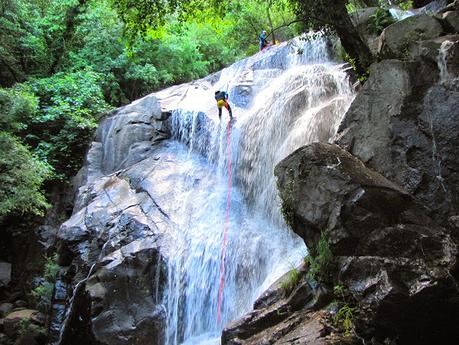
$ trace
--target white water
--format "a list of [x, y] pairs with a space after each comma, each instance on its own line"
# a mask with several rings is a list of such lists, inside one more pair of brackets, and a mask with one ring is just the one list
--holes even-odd
[[437, 0], [431, 2], [422, 8], [407, 10], [406, 11], [401, 9], [397, 6], [394, 6], [389, 0], [389, 4], [393, 7], [389, 8], [390, 13], [393, 18], [399, 21], [415, 15], [422, 14], [420, 13], [432, 14], [436, 13], [442, 9], [447, 6], [447, 1], [443, 0]]
[[[171, 216], [177, 224], [183, 238], [177, 242], [177, 253], [168, 263], [168, 283], [164, 298], [167, 317], [166, 344], [218, 344], [222, 328], [230, 322], [250, 310], [253, 302], [259, 295], [292, 266], [296, 266], [307, 252], [303, 242], [287, 228], [281, 216], [273, 169], [279, 161], [300, 146], [316, 141], [327, 141], [336, 133], [337, 127], [354, 96], [343, 65], [333, 62], [327, 51], [329, 45], [326, 39], [320, 38], [305, 42], [297, 40], [277, 46], [237, 63], [223, 71], [214, 85], [204, 80], [193, 83], [180, 98], [172, 117], [172, 130], [175, 138], [184, 144], [172, 143], [170, 148], [181, 161], [179, 171], [173, 172], [182, 176], [181, 182], [174, 185], [174, 198], [179, 201]], [[213, 94], [216, 89], [228, 90], [233, 113], [237, 120], [232, 126], [231, 139], [231, 158], [233, 163], [230, 222], [226, 262], [221, 324], [217, 324], [217, 299], [219, 284], [221, 247], [225, 217], [227, 189], [227, 144], [226, 120], [219, 123]], [[229, 116], [223, 108], [223, 120]], [[166, 99], [167, 90], [159, 98]]]

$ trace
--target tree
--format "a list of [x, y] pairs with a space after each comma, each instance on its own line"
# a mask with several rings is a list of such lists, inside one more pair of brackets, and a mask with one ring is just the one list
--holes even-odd
[[302, 18], [307, 24], [307, 26], [313, 29], [330, 28], [336, 32], [340, 39], [343, 47], [350, 57], [354, 59], [357, 72], [360, 75], [364, 75], [373, 61], [373, 57], [369, 49], [354, 26], [348, 14], [346, 7], [346, 0], [290, 0], [295, 7], [295, 10], [299, 18]]
[[125, 26], [125, 33], [131, 43], [139, 33], [144, 34], [150, 28], [157, 28], [165, 24], [168, 15], [174, 14], [178, 16], [182, 19], [186, 19], [195, 14], [206, 9], [212, 9], [220, 14], [224, 13], [226, 2], [217, 0], [157, 0], [153, 1], [149, 0], [112, 0], [112, 4], [117, 11]]

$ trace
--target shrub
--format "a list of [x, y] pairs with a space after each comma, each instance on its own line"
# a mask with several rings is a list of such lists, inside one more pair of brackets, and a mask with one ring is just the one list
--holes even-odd
[[348, 304], [344, 304], [338, 311], [334, 317], [333, 318], [333, 324], [337, 327], [347, 336], [351, 335], [352, 332], [353, 334], [354, 328], [354, 317], [353, 313], [355, 308], [350, 307]]
[[51, 305], [52, 297], [54, 286], [59, 269], [59, 265], [57, 263], [57, 254], [52, 257], [46, 257], [44, 268], [43, 278], [41, 284], [36, 287], [32, 292], [33, 296], [37, 299], [37, 302], [41, 308], [45, 313]]
[[25, 87], [22, 89], [17, 88], [5, 89], [0, 89], [0, 130], [11, 132], [17, 132], [26, 129], [28, 124], [35, 114], [38, 108], [38, 99]]
[[374, 14], [370, 17], [370, 21], [368, 23], [368, 30], [372, 33], [378, 35], [380, 35], [385, 28], [395, 22], [394, 18], [393, 18], [388, 10], [382, 8], [378, 8]]
[[30, 124], [26, 141], [33, 147], [40, 158], [50, 164], [55, 170], [55, 178], [72, 177], [79, 169], [85, 152], [101, 115], [110, 109], [109, 105], [105, 102], [102, 90], [99, 84], [101, 76], [89, 70], [72, 73], [59, 73], [49, 78], [40, 79], [29, 82], [31, 89], [40, 99], [39, 108], [37, 115]]
[[329, 246], [328, 241], [324, 234], [322, 232], [317, 245], [316, 252], [316, 256], [309, 255], [304, 259], [306, 264], [309, 266], [308, 275], [309, 279], [317, 280], [321, 274], [325, 274], [332, 260], [333, 256]]
[[29, 212], [36, 215], [43, 215], [43, 211], [49, 206], [41, 189], [43, 183], [51, 172], [51, 168], [46, 164], [37, 159], [19, 140], [9, 133], [4, 132], [0, 132], [0, 218], [14, 212], [21, 213]]

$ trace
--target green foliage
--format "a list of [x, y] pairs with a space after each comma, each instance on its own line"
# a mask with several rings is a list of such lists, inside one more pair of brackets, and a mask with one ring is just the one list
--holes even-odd
[[50, 174], [51, 169], [48, 165], [37, 159], [19, 139], [6, 132], [0, 132], [0, 217], [5, 216], [11, 213], [31, 213], [37, 215], [43, 215], [43, 211], [49, 206], [41, 190], [42, 185], [44, 181]]
[[329, 246], [328, 241], [325, 235], [322, 232], [315, 251], [317, 255], [309, 255], [303, 259], [305, 263], [309, 268], [308, 273], [308, 277], [314, 280], [318, 280], [321, 275], [325, 274], [329, 267], [332, 261], [333, 256]]
[[370, 17], [370, 21], [368, 23], [368, 30], [373, 33], [377, 35], [380, 35], [385, 28], [390, 25], [394, 23], [395, 21], [391, 15], [388, 10], [382, 8], [378, 8], [374, 14]]
[[287, 274], [287, 275], [281, 283], [280, 288], [281, 286], [282, 291], [286, 294], [290, 293], [293, 289], [298, 283], [300, 279], [300, 274], [297, 268], [292, 268]]
[[333, 322], [335, 326], [339, 328], [344, 334], [344, 335], [348, 336], [354, 333], [354, 312], [355, 308], [350, 307], [347, 303], [341, 306], [341, 307], [333, 318]]
[[339, 283], [334, 286], [333, 291], [336, 297], [339, 298], [343, 298], [344, 301], [344, 295], [346, 292], [346, 287], [343, 285]]
[[[350, 64], [353, 70], [356, 72], [357, 70], [356, 60], [344, 52], [344, 55], [342, 56], [342, 60]], [[369, 71], [368, 69], [359, 75], [358, 74], [358, 79], [362, 85], [363, 84], [364, 84], [369, 77]]]
[[45, 312], [48, 310], [51, 305], [53, 290], [57, 275], [59, 271], [59, 266], [57, 263], [57, 255], [55, 254], [54, 256], [45, 258], [45, 263], [44, 267], [43, 280], [40, 285], [35, 288], [32, 292], [32, 295], [36, 298], [39, 305], [41, 309]]
[[413, 1], [411, 0], [407, 1], [401, 1], [398, 5], [402, 10], [407, 11], [413, 8]]
[[223, 13], [225, 1], [210, 0], [194, 0], [190, 1], [176, 0], [163, 0], [159, 1], [141, 0], [111, 0], [113, 6], [117, 11], [124, 24], [124, 30], [127, 37], [128, 37], [132, 43], [138, 34], [145, 34], [150, 27], [155, 29], [164, 25], [169, 15], [177, 15], [181, 20], [185, 20], [202, 11], [207, 10], [214, 10]]
[[78, 170], [81, 165], [83, 155], [97, 125], [97, 121], [102, 114], [110, 109], [109, 105], [104, 101], [103, 93], [99, 83], [101, 76], [90, 70], [85, 70], [77, 73], [58, 73], [51, 77], [34, 80], [27, 83], [40, 100], [38, 113], [29, 125], [28, 135], [24, 138], [35, 150], [38, 156], [53, 167], [55, 172], [55, 178], [72, 177]]
[[37, 325], [33, 324], [29, 318], [22, 318], [19, 322], [19, 334], [22, 335], [31, 334], [31, 333], [43, 339], [44, 340], [46, 339], [47, 333], [45, 328]]
[[16, 133], [27, 129], [27, 123], [29, 123], [35, 115], [38, 108], [38, 99], [31, 93], [24, 88], [23, 90], [17, 89], [0, 89], [0, 130]]

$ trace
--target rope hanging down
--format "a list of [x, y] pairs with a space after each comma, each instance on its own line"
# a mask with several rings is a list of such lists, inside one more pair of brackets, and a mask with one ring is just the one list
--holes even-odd
[[227, 197], [226, 214], [226, 218], [224, 228], [222, 248], [221, 254], [220, 275], [220, 281], [218, 294], [217, 315], [217, 323], [219, 324], [221, 321], [221, 311], [223, 292], [224, 286], [226, 251], [227, 244], [228, 240], [229, 220], [231, 201], [232, 177], [231, 145], [231, 123], [229, 120], [227, 127], [227, 149], [228, 171], [228, 188]]

